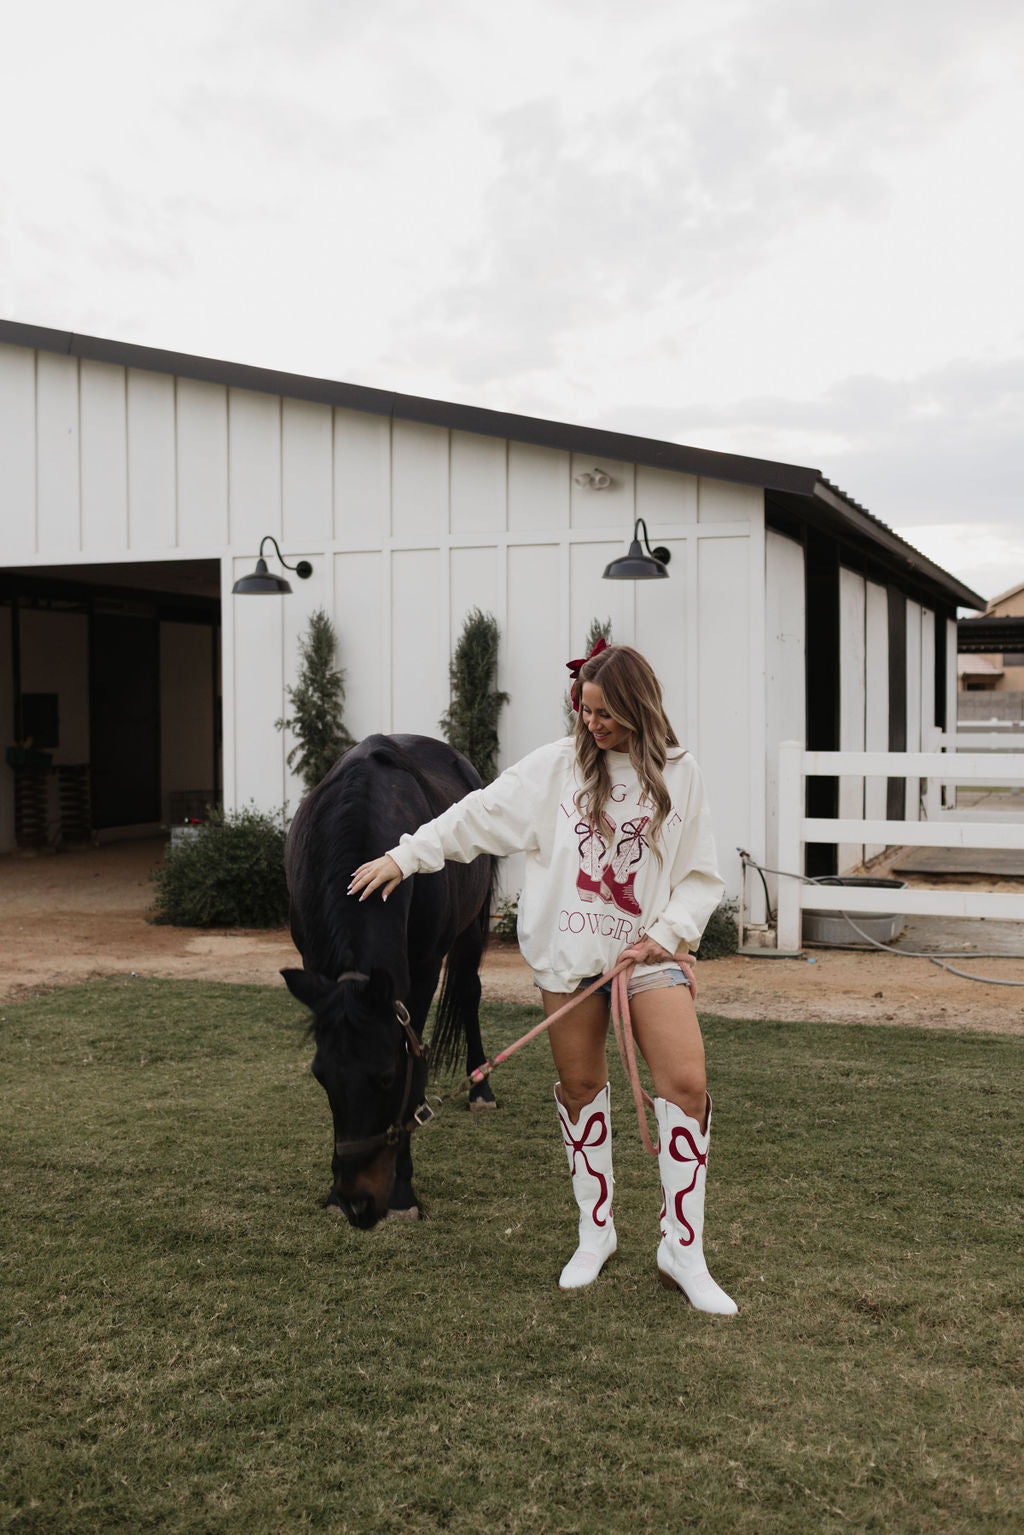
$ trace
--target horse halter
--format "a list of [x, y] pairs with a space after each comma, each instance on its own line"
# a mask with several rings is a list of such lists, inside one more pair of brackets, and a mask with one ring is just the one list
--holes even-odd
[[[430, 1122], [435, 1116], [435, 1111], [425, 1098], [406, 1122], [406, 1115], [413, 1096], [412, 1091], [417, 1062], [422, 1063], [425, 1084], [430, 1051], [422, 1042], [412, 1026], [408, 1010], [402, 1002], [395, 1000], [395, 1016], [403, 1031], [406, 1056], [406, 1071], [402, 1100], [396, 1119], [387, 1129], [372, 1136], [353, 1141], [341, 1141], [335, 1138], [335, 1155], [344, 1157], [358, 1155], [386, 1146], [397, 1146], [403, 1137], [409, 1137], [413, 1130]], [[349, 980], [366, 981], [368, 977], [358, 972], [345, 972], [337, 978], [339, 982]]]

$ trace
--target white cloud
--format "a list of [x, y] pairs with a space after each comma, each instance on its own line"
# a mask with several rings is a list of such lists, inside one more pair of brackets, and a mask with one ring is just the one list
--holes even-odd
[[919, 550], [988, 600], [1024, 579], [1024, 528], [1014, 530], [1002, 524], [983, 521], [895, 528], [896, 530]]

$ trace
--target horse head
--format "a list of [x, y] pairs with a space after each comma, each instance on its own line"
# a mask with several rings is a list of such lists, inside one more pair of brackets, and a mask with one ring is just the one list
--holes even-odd
[[374, 969], [369, 976], [351, 972], [334, 979], [296, 968], [281, 972], [291, 993], [311, 1011], [316, 1050], [311, 1070], [328, 1095], [334, 1125], [333, 1186], [329, 1201], [338, 1204], [352, 1225], [368, 1230], [387, 1214], [394, 1186], [399, 1149], [407, 1143], [415, 1111], [425, 1098], [428, 1061], [401, 1002], [395, 999], [390, 975]]

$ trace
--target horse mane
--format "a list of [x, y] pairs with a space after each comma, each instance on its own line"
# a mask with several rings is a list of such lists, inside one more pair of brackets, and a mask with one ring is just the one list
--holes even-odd
[[[295, 821], [296, 844], [291, 862], [302, 871], [302, 883], [319, 888], [323, 897], [313, 902], [303, 900], [303, 924], [317, 951], [327, 950], [334, 955], [339, 972], [354, 967], [357, 957], [356, 939], [361, 933], [365, 912], [347, 899], [347, 889], [352, 873], [366, 858], [373, 771], [367, 758], [348, 754], [339, 761], [327, 776], [305, 800]], [[345, 780], [345, 794], [339, 795], [323, 792], [342, 774]], [[293, 904], [299, 892], [292, 890]]]

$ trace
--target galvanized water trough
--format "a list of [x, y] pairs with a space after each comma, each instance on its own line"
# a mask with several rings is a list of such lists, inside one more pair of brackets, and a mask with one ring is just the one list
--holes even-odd
[[[810, 944], [833, 945], [866, 945], [863, 933], [878, 942], [888, 943], [901, 933], [905, 925], [904, 915], [894, 913], [859, 913], [853, 918], [861, 932], [857, 932], [842, 912], [817, 910], [812, 907], [803, 910], [803, 942]], [[906, 881], [894, 878], [862, 876], [831, 876], [819, 878], [814, 883], [861, 889], [870, 888], [900, 890], [906, 888]]]

